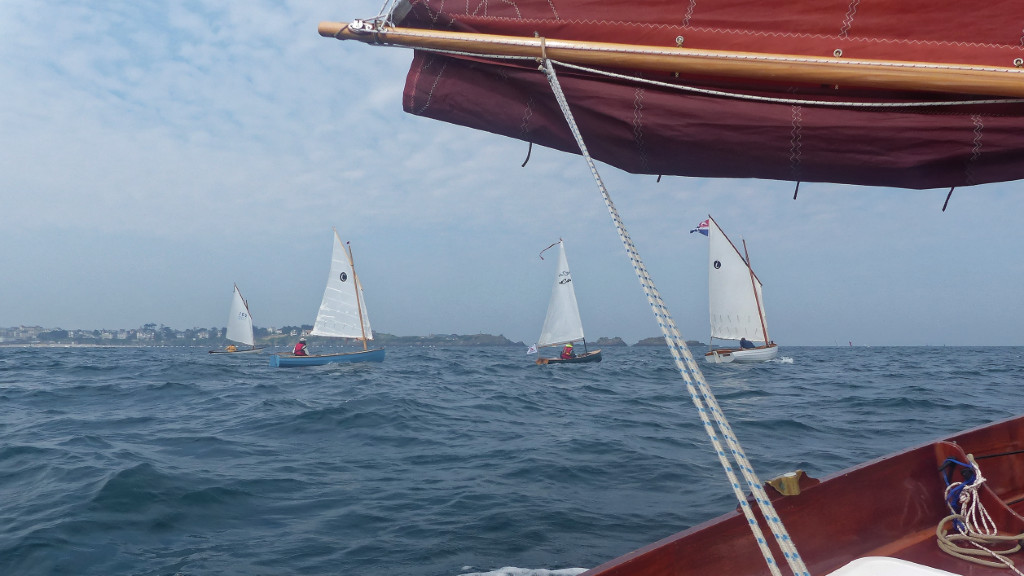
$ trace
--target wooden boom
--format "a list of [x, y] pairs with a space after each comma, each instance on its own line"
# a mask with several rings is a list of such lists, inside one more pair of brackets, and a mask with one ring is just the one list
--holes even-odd
[[320, 22], [318, 32], [325, 37], [413, 48], [456, 51], [481, 56], [519, 56], [550, 59], [561, 62], [587, 66], [735, 78], [772, 82], [792, 82], [890, 90], [899, 90], [950, 94], [1024, 98], [1024, 69], [1020, 59], [1005, 67], [884, 60], [851, 60], [795, 55], [703, 50], [674, 47], [650, 46], [438, 31], [408, 28], [392, 28], [374, 29], [373, 24], [356, 20], [352, 22]]

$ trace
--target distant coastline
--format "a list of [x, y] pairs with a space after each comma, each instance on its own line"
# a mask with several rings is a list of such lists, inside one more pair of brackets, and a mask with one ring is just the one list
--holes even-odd
[[[225, 328], [196, 328], [188, 330], [176, 330], [160, 325], [148, 324], [136, 329], [75, 330], [49, 329], [37, 326], [0, 327], [0, 347], [150, 347], [194, 347], [221, 348], [231, 343], [224, 338]], [[528, 346], [523, 341], [511, 341], [503, 335], [479, 334], [432, 334], [424, 336], [399, 336], [382, 332], [374, 332], [373, 343], [379, 346], [468, 347], [505, 346]], [[255, 333], [256, 346], [291, 346], [300, 335], [304, 335], [312, 344], [358, 342], [353, 340], [319, 338], [307, 335], [312, 326], [297, 326], [278, 329], [256, 328]], [[601, 337], [587, 343], [594, 347], [631, 346], [619, 337]], [[665, 346], [664, 337], [649, 337], [639, 341], [633, 346]], [[687, 340], [687, 346], [704, 346], [701, 342]]]

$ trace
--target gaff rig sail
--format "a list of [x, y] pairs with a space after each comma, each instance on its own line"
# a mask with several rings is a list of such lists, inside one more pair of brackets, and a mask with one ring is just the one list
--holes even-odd
[[320, 35], [416, 49], [402, 98], [405, 111], [573, 153], [580, 153], [537, 62], [544, 57], [552, 61], [592, 157], [631, 173], [841, 183], [922, 189], [956, 187], [1024, 178], [1024, 3], [1008, 0], [982, 2], [901, 0], [802, 1], [538, 0], [462, 2], [402, 0], [386, 15], [370, 21], [320, 23]]

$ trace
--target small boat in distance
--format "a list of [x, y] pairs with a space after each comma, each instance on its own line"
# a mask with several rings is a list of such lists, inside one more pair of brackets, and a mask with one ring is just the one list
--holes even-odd
[[271, 355], [270, 367], [294, 367], [323, 365], [332, 363], [375, 362], [384, 361], [385, 349], [368, 349], [367, 344], [373, 337], [361, 284], [355, 272], [351, 249], [343, 246], [335, 229], [331, 269], [320, 308], [311, 335], [340, 338], [354, 338], [362, 341], [363, 351], [299, 356], [292, 353], [280, 353]]
[[[773, 359], [778, 355], [779, 348], [768, 336], [762, 293], [762, 285], [750, 266], [748, 255], [742, 255], [710, 215], [708, 219], [700, 223], [695, 230], [709, 237], [709, 307], [711, 331], [708, 351], [704, 357], [709, 363], [748, 362], [762, 362]], [[715, 338], [722, 340], [741, 341], [738, 346], [714, 348]], [[753, 342], [762, 342], [758, 346]]]
[[584, 343], [584, 353], [567, 358], [552, 358], [538, 357], [535, 364], [576, 363], [601, 362], [601, 349], [588, 352], [571, 275], [567, 262], [562, 239], [548, 247], [545, 251], [557, 244], [559, 248], [559, 256], [555, 279], [546, 316], [539, 340], [532, 350], [544, 347], [560, 346], [580, 341]]
[[239, 348], [232, 344], [221, 350], [209, 350], [210, 354], [233, 354], [257, 352], [265, 347], [254, 347], [253, 323], [247, 303], [235, 283], [226, 331], [226, 339], [248, 346], [248, 348]]

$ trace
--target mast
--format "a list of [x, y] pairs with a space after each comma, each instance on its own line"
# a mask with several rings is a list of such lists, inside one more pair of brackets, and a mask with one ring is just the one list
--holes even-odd
[[752, 289], [757, 306], [765, 343], [766, 347], [769, 343], [762, 304], [757, 291], [755, 278], [750, 261], [745, 240], [741, 238], [744, 248], [745, 259], [750, 276]]
[[825, 84], [852, 87], [965, 95], [1024, 97], [1024, 68], [949, 63], [867, 59], [847, 59], [809, 55], [760, 53], [566, 40], [429, 30], [416, 28], [378, 27], [372, 22], [356, 20], [349, 22], [320, 22], [318, 33], [324, 37], [427, 50], [452, 51], [483, 57], [494, 56], [516, 56], [548, 59], [571, 64], [679, 74], [709, 75], [777, 83]]
[[[351, 247], [349, 242], [345, 243], [346, 252], [350, 265], [352, 269], [354, 282], [353, 283], [355, 289], [357, 309], [362, 337], [361, 339], [364, 347], [364, 351], [368, 350], [362, 311], [362, 306], [359, 293], [360, 284], [355, 270]], [[334, 229], [335, 235], [340, 244], [340, 239], [337, 234], [336, 229]]]

